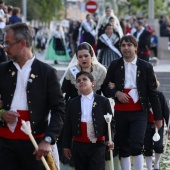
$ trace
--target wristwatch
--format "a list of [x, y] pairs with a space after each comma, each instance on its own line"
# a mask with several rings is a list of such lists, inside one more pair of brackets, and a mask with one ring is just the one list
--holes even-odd
[[44, 139], [45, 141], [51, 144], [52, 140], [53, 139], [49, 136], [46, 136]]

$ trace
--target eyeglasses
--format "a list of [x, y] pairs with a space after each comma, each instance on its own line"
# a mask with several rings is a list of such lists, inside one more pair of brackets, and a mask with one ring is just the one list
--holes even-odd
[[22, 40], [19, 40], [14, 43], [5, 44], [4, 42], [3, 47], [4, 48], [10, 48], [14, 45], [20, 42]]

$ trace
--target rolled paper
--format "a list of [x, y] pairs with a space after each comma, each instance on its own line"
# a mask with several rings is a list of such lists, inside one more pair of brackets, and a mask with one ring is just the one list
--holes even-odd
[[[22, 131], [28, 135], [30, 139], [36, 150], [38, 150], [38, 146], [31, 132], [31, 129], [29, 125], [28, 126], [24, 120], [21, 120], [23, 127], [21, 127], [21, 131], [23, 129], [26, 131]], [[46, 170], [50, 170], [50, 169], [43, 155], [41, 158], [41, 160], [43, 163], [46, 169]]]

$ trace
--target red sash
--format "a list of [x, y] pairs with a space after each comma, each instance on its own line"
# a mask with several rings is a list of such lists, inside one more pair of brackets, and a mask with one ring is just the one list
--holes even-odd
[[[83, 142], [87, 142], [91, 143], [91, 142], [87, 136], [87, 126], [86, 122], [81, 122], [81, 130], [80, 128], [81, 132], [81, 136], [80, 137], [74, 136], [73, 139], [74, 141]], [[105, 137], [103, 136], [99, 137], [98, 136], [97, 141], [104, 141], [105, 139]]]
[[[116, 101], [114, 109], [118, 111], [137, 111], [142, 110], [142, 108], [141, 104], [139, 100], [135, 103], [134, 103], [132, 98], [128, 95], [130, 98], [129, 99], [129, 103], [117, 103]], [[128, 94], [131, 89], [124, 89], [124, 93]]]
[[[8, 127], [0, 127], [0, 137], [9, 139], [24, 140], [30, 140], [28, 135], [27, 135], [20, 129], [22, 125], [21, 120], [30, 121], [30, 119], [29, 112], [24, 110], [25, 111], [21, 110], [17, 110], [17, 111], [20, 115], [20, 117], [18, 117], [18, 120], [17, 125], [15, 129], [14, 133], [11, 132]], [[38, 134], [40, 135], [35, 135], [34, 138], [41, 138], [45, 135], [43, 134]]]
[[146, 50], [148, 51], [140, 52], [138, 50], [137, 54], [141, 54], [150, 55], [150, 50]]

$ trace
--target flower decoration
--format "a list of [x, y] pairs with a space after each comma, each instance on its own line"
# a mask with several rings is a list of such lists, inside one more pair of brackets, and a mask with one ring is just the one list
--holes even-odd
[[32, 83], [33, 80], [32, 79], [28, 79], [28, 82]]
[[36, 76], [33, 74], [31, 74], [30, 77], [34, 79]]
[[30, 79], [29, 77], [28, 82], [32, 83], [33, 82], [33, 78], [34, 79], [39, 76], [32, 73], [30, 76]]
[[11, 76], [12, 74], [12, 77], [16, 74], [15, 71], [12, 71]]
[[94, 108], [97, 104], [95, 101], [93, 104], [93, 106]]

